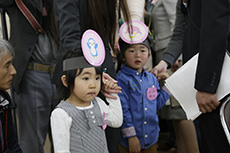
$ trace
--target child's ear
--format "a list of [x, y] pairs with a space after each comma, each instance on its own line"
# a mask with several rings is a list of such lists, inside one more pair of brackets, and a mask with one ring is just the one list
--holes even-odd
[[68, 88], [67, 82], [66, 79], [66, 75], [62, 75], [61, 80], [63, 85]]
[[149, 59], [151, 54], [150, 53], [150, 49], [148, 52], [148, 59]]

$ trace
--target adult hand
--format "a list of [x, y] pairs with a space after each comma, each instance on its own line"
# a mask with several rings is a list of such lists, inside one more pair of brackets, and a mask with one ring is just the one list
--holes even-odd
[[171, 67], [171, 71], [174, 72], [179, 69], [179, 61], [177, 59]]
[[103, 76], [102, 81], [104, 85], [101, 91], [104, 95], [105, 97], [113, 99], [117, 99], [117, 97], [110, 94], [117, 93], [115, 94], [120, 93], [121, 93], [121, 86], [120, 88], [117, 84], [117, 81], [115, 80], [107, 74], [103, 72]]
[[128, 138], [129, 148], [129, 152], [132, 153], [140, 153], [141, 151], [141, 145], [137, 137], [135, 136], [133, 137]]
[[199, 107], [199, 110], [203, 113], [211, 112], [216, 109], [216, 108], [220, 103], [221, 102], [217, 101], [217, 97], [216, 94], [207, 93], [205, 92], [197, 91], [196, 95], [196, 99]]
[[151, 73], [155, 75], [157, 78], [158, 76], [158, 74], [166, 72], [168, 65], [168, 63], [163, 60], [162, 60], [152, 69]]

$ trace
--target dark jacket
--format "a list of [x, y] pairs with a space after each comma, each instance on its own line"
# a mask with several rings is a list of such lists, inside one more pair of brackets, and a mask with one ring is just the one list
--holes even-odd
[[[22, 151], [18, 144], [16, 132], [16, 130], [14, 126], [12, 121], [11, 108], [11, 102], [10, 97], [6, 91], [0, 90], [0, 96], [4, 98], [3, 99], [1, 102], [0, 100], [0, 118], [2, 126], [2, 127], [0, 126], [1, 129], [0, 130], [1, 131], [3, 132], [3, 138], [4, 142], [2, 143], [0, 137], [0, 153], [17, 153], [22, 153]], [[4, 100], [5, 98], [9, 103], [8, 105], [2, 106], [3, 103], [7, 101]], [[2, 148], [4, 151], [2, 152]], [[3, 143], [3, 147], [2, 145]]]
[[[81, 47], [81, 39], [82, 35], [85, 31], [89, 29], [88, 22], [88, 16], [87, 11], [91, 11], [87, 9], [88, 5], [87, 0], [70, 0], [66, 1], [62, 0], [54, 0], [54, 11], [55, 21], [57, 28], [58, 33], [60, 40], [60, 50], [62, 53], [63, 57], [77, 51], [77, 49]], [[113, 64], [113, 60], [110, 51], [109, 46], [107, 42], [104, 42], [106, 50], [106, 55], [105, 60], [102, 66], [107, 68], [107, 73], [111, 75], [109, 76], [115, 77], [115, 69]], [[98, 31], [95, 32], [99, 33]]]
[[[215, 93], [219, 83], [222, 69], [223, 62], [226, 51], [229, 33], [229, 20], [230, 16], [229, 5], [229, 0], [209, 0], [208, 2], [203, 0], [187, 0], [188, 4], [187, 13], [180, 16], [179, 20], [177, 16], [177, 21], [175, 27], [176, 27], [180, 24], [179, 26], [184, 25], [177, 32], [180, 32], [179, 37], [179, 42], [182, 46], [179, 45], [179, 50], [181, 46], [183, 50], [173, 51], [175, 52], [170, 51], [171, 54], [178, 55], [178, 52], [182, 51], [183, 55], [183, 61], [186, 62], [197, 53], [199, 52], [199, 56], [197, 69], [195, 83], [195, 88], [200, 91], [211, 93]], [[174, 34], [176, 31], [174, 29]], [[180, 39], [183, 38], [183, 40]]]

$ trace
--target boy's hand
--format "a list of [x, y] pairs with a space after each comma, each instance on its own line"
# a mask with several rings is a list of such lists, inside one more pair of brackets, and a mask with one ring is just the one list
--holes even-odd
[[163, 73], [158, 74], [157, 79], [160, 80], [166, 80], [169, 76], [170, 75], [166, 72], [161, 72]]
[[135, 136], [133, 137], [128, 138], [129, 148], [129, 152], [132, 153], [140, 153], [141, 151], [141, 145], [137, 137]]
[[112, 78], [107, 74], [103, 72], [103, 76], [102, 80], [103, 84], [103, 87], [101, 91], [104, 95], [105, 97], [113, 99], [117, 99], [117, 97], [112, 95], [110, 95], [114, 93], [118, 94], [116, 93], [121, 93], [121, 86], [120, 88], [117, 84], [117, 81]]

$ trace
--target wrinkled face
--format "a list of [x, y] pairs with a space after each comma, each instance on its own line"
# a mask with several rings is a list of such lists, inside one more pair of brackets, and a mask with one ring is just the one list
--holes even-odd
[[2, 53], [2, 54], [0, 53], [1, 60], [0, 63], [0, 89], [3, 90], [9, 89], [12, 81], [13, 79], [13, 77], [16, 73], [16, 71], [13, 65], [12, 64], [12, 56], [8, 53]]
[[143, 66], [146, 64], [149, 58], [150, 54], [147, 47], [145, 45], [139, 44], [135, 44], [137, 45], [132, 45], [128, 48], [126, 50], [124, 54], [124, 59], [127, 66], [128, 67], [140, 72], [141, 74]]
[[100, 90], [101, 86], [101, 75], [96, 73], [96, 71], [94, 67], [90, 68], [84, 68], [80, 75], [76, 76], [75, 80], [74, 87], [71, 93], [70, 98], [79, 104], [81, 104], [77, 106], [84, 106], [84, 104], [88, 105], [98, 94]]

